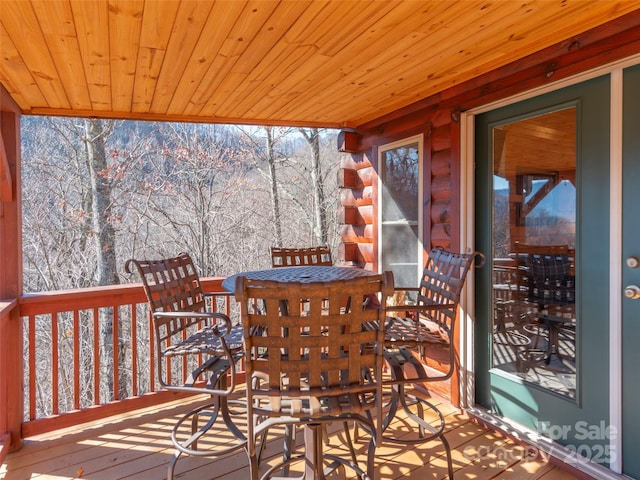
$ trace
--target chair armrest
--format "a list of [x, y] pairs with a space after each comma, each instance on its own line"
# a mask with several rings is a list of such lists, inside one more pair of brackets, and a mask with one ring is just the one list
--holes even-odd
[[452, 308], [455, 304], [438, 304], [428, 305], [424, 304], [422, 305], [394, 305], [386, 307], [386, 311], [404, 311], [417, 312], [429, 310], [439, 310], [448, 309]]
[[[220, 337], [222, 337], [229, 334], [233, 326], [229, 317], [225, 314], [218, 312], [199, 312], [180, 311], [176, 312], [156, 312], [152, 315], [154, 319], [170, 319], [189, 318], [197, 320], [203, 320], [207, 321], [207, 325], [213, 325], [215, 328], [215, 334]], [[218, 325], [208, 321], [214, 319], [224, 321], [224, 332], [220, 333], [219, 325]]]
[[417, 287], [394, 287], [394, 292], [418, 292], [420, 289]]
[[234, 295], [234, 292], [224, 291], [219, 291], [221, 292], [215, 291], [217, 292], [203, 292], [202, 295], [206, 297], [215, 297], [213, 296], [228, 297]]

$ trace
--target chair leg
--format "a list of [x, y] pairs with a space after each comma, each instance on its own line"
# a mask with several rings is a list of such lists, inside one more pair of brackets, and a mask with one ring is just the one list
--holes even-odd
[[450, 446], [448, 441], [443, 433], [439, 437], [444, 446], [447, 460], [448, 476], [449, 480], [453, 480], [454, 476], [452, 458]]
[[248, 454], [249, 462], [250, 480], [259, 480], [259, 460], [255, 450], [254, 450], [253, 454], [247, 452]]
[[[383, 439], [391, 443], [406, 445], [416, 445], [424, 443], [433, 439], [438, 438], [444, 446], [447, 464], [448, 476], [449, 480], [453, 480], [454, 476], [453, 465], [450, 446], [445, 436], [444, 430], [446, 425], [444, 417], [437, 407], [426, 400], [405, 393], [404, 384], [400, 383], [392, 386], [389, 410], [384, 419], [382, 425]], [[400, 408], [406, 413], [407, 419], [417, 426], [417, 438], [407, 439], [399, 439], [389, 435], [384, 435], [384, 433], [390, 425]], [[439, 417], [438, 426], [434, 426], [429, 422], [424, 419], [426, 409], [433, 411]], [[415, 406], [415, 411], [411, 411], [411, 406]]]
[[[324, 454], [323, 450], [326, 427], [325, 422], [303, 424], [304, 440], [304, 452], [297, 455], [283, 455], [284, 459], [276, 465], [272, 466], [260, 476], [261, 480], [274, 479], [282, 480], [295, 477], [274, 475], [288, 470], [292, 463], [303, 462], [304, 467], [301, 476], [295, 478], [299, 480], [324, 480], [328, 477], [333, 478], [332, 472], [340, 469], [342, 479], [346, 475], [345, 470], [348, 468], [353, 470], [359, 480], [374, 480], [373, 471], [375, 459], [375, 449], [377, 445], [374, 437], [370, 440], [367, 463], [367, 471], [361, 470], [356, 461], [357, 457], [348, 430], [348, 423], [344, 420], [343, 425], [347, 434], [347, 440], [351, 454], [351, 459], [342, 458], [336, 455]], [[250, 465], [253, 470], [257, 471], [258, 463], [256, 454], [252, 458], [250, 453]], [[367, 432], [373, 428], [373, 423], [368, 424]], [[252, 473], [251, 480], [258, 479]], [[286, 425], [287, 429], [295, 426], [293, 425]], [[366, 421], [365, 418], [359, 421]]]
[[178, 460], [181, 455], [181, 451], [175, 450], [171, 460], [168, 467], [167, 474], [167, 480], [173, 480], [174, 472], [176, 464]]
[[[349, 425], [347, 421], [344, 421], [343, 424], [344, 432], [346, 440], [350, 453], [352, 461], [356, 466], [358, 464], [357, 460], [357, 456], [353, 444], [349, 428]], [[354, 428], [357, 428], [357, 423], [356, 421], [356, 427]]]
[[[285, 434], [283, 450], [283, 463], [292, 458], [295, 446], [295, 438], [296, 434], [295, 429], [295, 425], [291, 424], [287, 424], [285, 427]], [[283, 476], [287, 476], [289, 473], [289, 464], [285, 462], [282, 472]]]
[[[195, 413], [192, 418], [191, 425], [191, 432], [192, 438], [194, 438], [195, 439], [189, 448], [193, 448], [195, 450], [199, 449], [198, 448], [197, 446], [198, 442], [198, 436], [195, 435], [198, 430], [199, 413]], [[215, 407], [216, 411], [219, 411], [219, 407], [217, 406]]]
[[367, 472], [366, 476], [361, 477], [362, 480], [375, 480], [375, 455], [377, 446], [380, 444], [381, 439], [376, 438], [375, 429], [374, 429], [371, 440], [370, 440], [368, 449], [367, 458]]
[[[228, 454], [240, 449], [247, 449], [247, 439], [244, 434], [234, 423], [229, 410], [229, 403], [243, 403], [236, 401], [230, 401], [225, 397], [215, 395], [211, 402], [200, 406], [182, 416], [174, 426], [171, 435], [171, 439], [174, 446], [174, 454], [169, 466], [167, 476], [168, 480], [172, 480], [176, 463], [183, 453], [193, 456], [218, 456]], [[222, 419], [227, 429], [235, 438], [235, 442], [208, 449], [198, 449], [198, 441], [213, 427]], [[180, 439], [180, 429], [182, 425], [189, 425], [190, 422], [190, 436], [185, 439]], [[200, 425], [202, 419], [207, 421]]]
[[322, 443], [323, 433], [322, 424], [316, 423], [305, 425], [304, 429], [305, 457], [305, 473], [304, 478], [312, 478], [321, 479], [324, 477], [323, 466], [323, 458]]

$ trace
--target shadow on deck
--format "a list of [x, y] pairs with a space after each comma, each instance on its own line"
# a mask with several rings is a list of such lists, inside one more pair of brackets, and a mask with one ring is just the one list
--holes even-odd
[[[7, 480], [46, 479], [74, 479], [111, 480], [118, 479], [155, 480], [165, 478], [168, 465], [173, 454], [170, 433], [175, 421], [190, 407], [202, 402], [203, 397], [196, 397], [188, 402], [181, 400], [129, 413], [27, 439], [22, 449], [9, 455], [0, 469], [0, 477]], [[456, 479], [488, 480], [492, 479], [509, 480], [573, 480], [578, 478], [552, 464], [531, 448], [524, 448], [513, 441], [480, 425], [452, 406], [438, 402], [447, 419], [447, 438], [451, 445]], [[436, 440], [423, 445], [409, 447], [384, 444], [378, 447], [376, 472], [379, 480], [412, 479], [445, 479], [447, 471], [443, 445]], [[248, 462], [243, 449], [217, 458], [200, 458], [184, 456], [177, 463], [175, 478], [192, 479], [245, 480], [249, 479]], [[272, 464], [278, 460], [282, 451], [282, 430], [273, 430], [270, 434], [263, 462]], [[348, 451], [342, 445], [341, 425], [336, 424], [335, 429], [329, 431], [329, 445], [325, 445], [325, 451], [341, 452], [348, 458]], [[366, 439], [361, 439], [356, 446], [361, 454], [362, 465], [366, 464]], [[401, 417], [391, 426], [401, 435], [408, 430], [406, 425]], [[226, 431], [221, 430], [216, 433], [216, 441], [222, 441], [231, 435]], [[301, 444], [301, 434], [296, 437], [297, 445]], [[330, 478], [342, 478], [337, 474]]]

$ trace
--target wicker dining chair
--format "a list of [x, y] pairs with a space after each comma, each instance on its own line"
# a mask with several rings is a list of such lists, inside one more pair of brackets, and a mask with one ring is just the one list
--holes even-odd
[[[177, 460], [183, 453], [196, 456], [210, 456], [223, 455], [247, 446], [245, 434], [237, 427], [231, 415], [230, 404], [239, 404], [239, 408], [243, 413], [247, 405], [242, 402], [228, 399], [236, 387], [236, 364], [245, 356], [242, 342], [243, 330], [239, 324], [233, 324], [227, 314], [207, 311], [206, 298], [195, 266], [189, 254], [182, 253], [173, 258], [154, 260], [129, 259], [125, 265], [125, 271], [132, 274], [134, 267], [141, 279], [148, 300], [153, 322], [155, 343], [151, 348], [155, 355], [155, 366], [159, 384], [167, 390], [197, 394], [207, 394], [211, 396], [211, 401], [187, 413], [177, 421], [172, 431], [171, 438], [175, 448], [175, 452], [168, 468], [167, 478], [172, 480]], [[216, 423], [220, 418], [236, 440], [214, 449], [198, 448], [198, 442]], [[181, 427], [186, 423], [191, 430], [186, 439]]]
[[326, 245], [303, 248], [293, 248], [271, 247], [270, 251], [272, 266], [274, 268], [282, 267], [301, 266], [316, 265], [325, 266], [329, 266], [333, 265], [333, 261], [330, 247]]
[[[384, 441], [407, 445], [420, 444], [436, 438], [442, 442], [446, 453], [449, 478], [454, 478], [450, 447], [444, 435], [445, 419], [437, 407], [425, 399], [405, 392], [405, 385], [426, 384], [448, 380], [453, 375], [456, 362], [453, 340], [460, 298], [469, 270], [478, 258], [477, 268], [485, 264], [485, 256], [478, 252], [466, 254], [454, 253], [438, 247], [430, 251], [418, 288], [397, 288], [407, 293], [410, 299], [413, 291], [412, 304], [387, 306], [388, 315], [385, 331], [385, 360], [390, 372], [390, 379], [384, 383], [391, 391], [390, 407], [382, 426]], [[390, 434], [388, 428], [400, 408], [408, 414], [407, 421], [415, 423], [417, 436]], [[433, 411], [438, 419], [433, 423], [425, 420], [425, 409]], [[396, 311], [398, 316], [390, 316]]]
[[[262, 432], [274, 425], [303, 425], [305, 430], [305, 454], [289, 456], [269, 469], [261, 478], [270, 478], [279, 469], [285, 470], [295, 462], [304, 460], [305, 474], [324, 480], [326, 472], [342, 466], [350, 467], [362, 478], [373, 478], [374, 454], [378, 439], [375, 419], [381, 419], [383, 325], [385, 300], [392, 292], [392, 276], [385, 274], [338, 281], [305, 283], [252, 280], [240, 276], [237, 280], [235, 295], [240, 305], [246, 356], [249, 455], [253, 480], [258, 478], [258, 451], [256, 440]], [[351, 460], [332, 455], [324, 455], [322, 449], [323, 425], [338, 421], [345, 422], [345, 436], [351, 453]], [[372, 434], [368, 449], [367, 473], [357, 465], [355, 452], [350, 440], [346, 423], [352, 420], [363, 424]], [[250, 308], [256, 299], [266, 306], [265, 310]], [[380, 300], [374, 309], [366, 299], [374, 297]], [[343, 308], [345, 296], [352, 298], [349, 309]]]

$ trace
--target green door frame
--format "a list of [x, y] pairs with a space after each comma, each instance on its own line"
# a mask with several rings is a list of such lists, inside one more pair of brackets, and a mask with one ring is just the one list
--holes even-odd
[[[609, 221], [609, 149], [610, 76], [600, 77], [500, 108], [477, 117], [479, 129], [483, 134], [475, 140], [479, 154], [476, 160], [477, 191], [476, 204], [482, 207], [477, 210], [477, 248], [491, 258], [492, 242], [491, 201], [493, 170], [490, 135], [495, 126], [573, 106], [576, 110], [577, 130], [577, 186], [576, 277], [576, 304], [577, 322], [576, 343], [577, 395], [575, 399], [559, 396], [498, 369], [476, 371], [476, 401], [543, 435], [547, 435], [562, 444], [575, 447], [577, 452], [594, 459], [607, 462], [611, 456], [602, 445], [610, 443], [605, 431], [584, 438], [583, 427], [598, 428], [602, 423], [608, 426], [609, 406], [608, 389], [603, 390], [601, 385], [609, 383], [608, 324], [608, 294], [601, 291], [602, 277], [609, 278], [609, 234], [602, 224]], [[476, 325], [476, 357], [480, 365], [491, 365], [492, 351], [489, 339], [493, 337], [493, 307], [490, 294], [492, 290], [491, 265], [477, 275], [479, 294], [476, 299], [479, 321]]]
[[[624, 103], [622, 107], [622, 124], [620, 129], [622, 140], [621, 190], [616, 194], [622, 198], [620, 212], [622, 219], [621, 225], [623, 234], [619, 236], [617, 241], [621, 243], [621, 255], [617, 257], [622, 268], [620, 292], [630, 285], [640, 286], [640, 268], [629, 266], [625, 260], [635, 257], [640, 260], [640, 217], [636, 206], [640, 203], [640, 195], [638, 188], [640, 184], [640, 64], [623, 71], [622, 83]], [[633, 478], [640, 478], [640, 411], [637, 406], [640, 395], [637, 366], [640, 361], [638, 342], [640, 338], [640, 299], [623, 298], [621, 312], [620, 339], [622, 344], [617, 352], [622, 352], [621, 365], [621, 383], [622, 397], [620, 414], [620, 421], [624, 430], [622, 436], [622, 471]], [[626, 456], [624, 452], [633, 453]]]
[[[624, 68], [640, 64], [640, 54], [621, 61], [542, 88], [465, 112], [461, 116], [461, 154], [462, 158], [461, 181], [461, 249], [475, 248], [475, 202], [474, 198], [475, 178], [474, 127], [476, 115], [552, 91], [606, 74], [611, 74], [611, 144], [610, 173], [612, 185], [622, 185], [622, 72]], [[611, 260], [609, 284], [610, 350], [609, 356], [610, 370], [610, 426], [620, 432], [622, 425], [622, 353], [622, 299], [620, 293], [622, 289], [622, 279], [620, 262]], [[475, 370], [479, 368], [475, 358], [473, 340], [475, 332], [476, 308], [474, 287], [475, 280], [472, 276], [467, 284], [471, 286], [467, 291], [462, 303], [460, 346], [461, 378], [461, 403], [464, 408], [489, 422], [493, 422], [497, 428], [504, 427], [504, 421], [493, 416], [490, 412], [477, 406], [475, 402]], [[622, 196], [620, 189], [611, 188], [610, 205], [611, 212], [610, 255], [612, 259], [622, 259], [622, 240], [620, 234], [622, 223]], [[616, 478], [616, 473], [622, 473], [622, 458], [618, 455], [609, 466], [610, 470], [591, 464], [582, 464], [578, 467], [588, 473], [606, 478], [608, 474], [614, 474], [609, 478]], [[546, 451], [559, 458], [566, 457], [568, 452], [561, 446], [553, 444]], [[621, 434], [611, 439], [611, 448], [619, 452], [622, 447]], [[524, 429], [520, 431], [523, 438], [529, 438], [530, 430]], [[509, 424], [510, 432], [518, 432], [519, 425]]]

